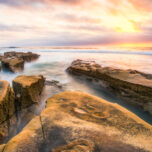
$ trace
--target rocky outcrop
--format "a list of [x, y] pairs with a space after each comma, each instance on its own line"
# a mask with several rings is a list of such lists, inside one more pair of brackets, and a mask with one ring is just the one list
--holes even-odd
[[15, 98], [14, 97], [14, 93], [11, 87], [10, 86], [9, 82], [1, 80], [0, 81], [0, 124], [5, 121], [14, 114], [15, 110], [14, 103]]
[[44, 82], [45, 80], [43, 76], [39, 75], [40, 76], [20, 76], [16, 77], [13, 81], [13, 87], [15, 94], [16, 101], [18, 105], [20, 108], [20, 109], [30, 106], [31, 104], [38, 103], [40, 99], [40, 96], [44, 86]]
[[110, 89], [113, 93], [127, 101], [132, 103], [143, 108], [146, 112], [147, 111], [152, 114], [152, 75], [143, 73], [135, 70], [125, 70], [117, 69], [109, 67], [102, 67], [94, 62], [90, 62], [79, 60], [75, 60], [67, 70], [70, 73], [76, 75], [87, 76], [97, 80], [101, 80], [105, 85], [108, 89]]
[[52, 152], [65, 151], [89, 151], [93, 152], [100, 151], [107, 152], [111, 151], [124, 152], [136, 152], [143, 151], [141, 152], [151, 151], [152, 147], [151, 143], [152, 139], [152, 127], [132, 113], [127, 110], [116, 104], [110, 103], [104, 100], [94, 96], [80, 92], [65, 92], [56, 95], [48, 99], [47, 102], [46, 109], [42, 112], [40, 116], [35, 117], [20, 133], [9, 141], [5, 146], [2, 152], [28, 152], [47, 152], [54, 151]]
[[10, 58], [11, 57], [12, 58], [13, 57], [21, 59], [25, 61], [26, 62], [30, 62], [39, 58], [39, 55], [31, 52], [26, 52], [28, 53], [22, 52], [5, 52], [4, 55], [5, 58]]
[[2, 67], [5, 71], [6, 70], [13, 72], [18, 72], [23, 70], [24, 68], [24, 62], [30, 62], [39, 58], [39, 55], [31, 52], [23, 53], [25, 52], [6, 52], [5, 51], [4, 56], [0, 56], [0, 59], [2, 63]]
[[7, 70], [13, 72], [18, 72], [23, 70], [24, 68], [24, 60], [23, 59], [15, 58], [3, 58], [1, 62], [2, 62], [2, 66], [4, 70]]
[[10, 86], [9, 82], [0, 80], [0, 143], [1, 143], [6, 135], [5, 132], [8, 132], [6, 131], [8, 130], [4, 131], [6, 127], [5, 125], [4, 130], [3, 129], [2, 125], [6, 120], [7, 122], [9, 118], [12, 117], [12, 116], [15, 112], [15, 105], [14, 107], [15, 100], [14, 93], [11, 87]]

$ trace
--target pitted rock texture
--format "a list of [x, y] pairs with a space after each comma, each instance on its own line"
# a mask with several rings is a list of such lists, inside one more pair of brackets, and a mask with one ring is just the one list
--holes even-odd
[[97, 151], [107, 152], [111, 151], [118, 152], [144, 152], [151, 151], [152, 147], [151, 143], [152, 141], [152, 127], [132, 113], [120, 106], [116, 104], [110, 103], [104, 100], [94, 96], [85, 93], [79, 92], [64, 92], [59, 94], [55, 95], [47, 100], [46, 109], [42, 112], [40, 116], [35, 117], [20, 133], [9, 141], [5, 146], [3, 152], [52, 152], [71, 152], [82, 151], [99, 152]]

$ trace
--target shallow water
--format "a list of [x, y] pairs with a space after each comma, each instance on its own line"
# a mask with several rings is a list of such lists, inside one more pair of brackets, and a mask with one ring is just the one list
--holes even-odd
[[20, 51], [29, 52], [27, 51], [35, 52], [41, 55], [37, 61], [25, 64], [25, 68], [24, 71], [16, 74], [11, 73], [2, 71], [0, 74], [0, 79], [7, 80], [11, 83], [14, 78], [19, 75], [25, 74], [26, 75], [34, 75], [41, 74], [45, 76], [47, 80], [57, 80], [64, 85], [64, 89], [62, 90], [52, 87], [47, 86], [44, 90], [42, 98], [40, 104], [34, 109], [36, 114], [39, 114], [45, 107], [45, 102], [47, 98], [55, 94], [64, 90], [78, 90], [92, 94], [98, 96], [107, 100], [111, 102], [115, 102], [123, 106], [133, 112], [140, 117], [152, 125], [152, 117], [146, 112], [141, 109], [127, 103], [119, 99], [112, 94], [104, 88], [98, 85], [98, 83], [94, 83], [90, 81], [80, 79], [76, 77], [73, 77], [67, 74], [65, 70], [70, 65], [72, 61], [76, 59], [91, 60], [95, 61], [103, 66], [111, 66], [117, 68], [128, 69], [132, 69], [152, 74], [152, 51], [148, 50], [149, 51], [140, 51], [134, 50], [136, 51], [108, 50], [109, 51], [103, 50], [81, 50], [75, 49], [77, 50], [71, 49], [72, 50], [56, 49], [32, 48], [15, 48], [11, 49], [7, 48], [2, 48], [0, 51], [2, 54], [6, 51]]

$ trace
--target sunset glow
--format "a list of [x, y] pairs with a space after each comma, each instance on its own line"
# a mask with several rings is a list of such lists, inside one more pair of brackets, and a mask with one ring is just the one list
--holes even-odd
[[37, 0], [0, 0], [0, 46], [91, 46], [114, 45], [130, 45], [137, 46], [141, 45], [148, 46], [152, 44], [152, 5], [151, 0], [145, 0], [141, 1], [137, 0], [89, 0]]

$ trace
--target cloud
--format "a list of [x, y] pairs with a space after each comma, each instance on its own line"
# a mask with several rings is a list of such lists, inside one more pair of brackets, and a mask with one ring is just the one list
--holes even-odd
[[1, 45], [8, 44], [17, 44], [32, 45], [31, 42], [34, 45], [105, 45], [121, 43], [133, 43], [152, 42], [152, 33], [151, 28], [152, 22], [152, 13], [150, 13], [152, 6], [151, 0], [122, 0], [124, 1], [116, 0], [50, 0], [0, 0], [0, 35]]
[[31, 0], [33, 1], [29, 0], [0, 0], [0, 4], [2, 4], [12, 6], [19, 6], [17, 7], [22, 6], [30, 5], [39, 4], [37, 3], [42, 4], [52, 4], [56, 3], [57, 5], [57, 3], [74, 5], [79, 4], [83, 1], [81, 0]]

